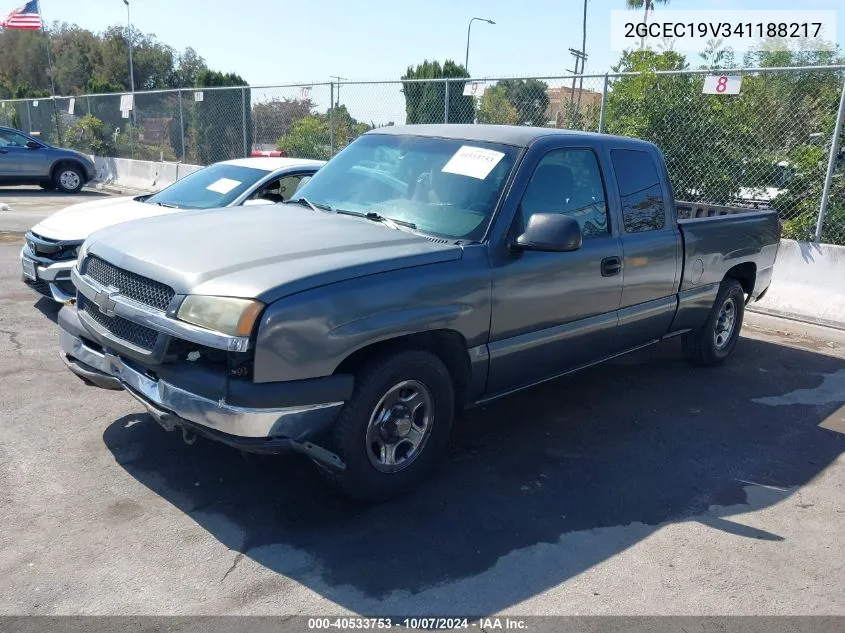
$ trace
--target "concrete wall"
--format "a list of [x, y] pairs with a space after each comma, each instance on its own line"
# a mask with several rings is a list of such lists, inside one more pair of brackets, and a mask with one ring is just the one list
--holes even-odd
[[96, 182], [143, 191], [157, 191], [175, 182], [186, 175], [202, 168], [202, 166], [189, 164], [134, 160], [128, 159], [93, 156], [96, 168]]
[[763, 299], [748, 307], [752, 310], [845, 329], [845, 247], [788, 240], [781, 240], [771, 285]]

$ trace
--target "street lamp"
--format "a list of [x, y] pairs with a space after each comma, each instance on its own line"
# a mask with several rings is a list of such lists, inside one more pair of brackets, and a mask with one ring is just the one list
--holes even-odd
[[132, 33], [130, 15], [130, 5], [129, 0], [123, 0], [123, 2], [126, 6], [127, 12], [127, 26], [128, 38], [129, 60], [130, 82], [130, 88], [133, 95], [133, 113], [134, 111], [134, 96], [135, 88], [134, 77], [133, 54]]
[[467, 45], [466, 50], [465, 69], [468, 75], [469, 73], [468, 68], [468, 64], [469, 48], [471, 27], [473, 22], [477, 20], [485, 22], [494, 26], [496, 23], [490, 19], [474, 17], [469, 21], [467, 35]]

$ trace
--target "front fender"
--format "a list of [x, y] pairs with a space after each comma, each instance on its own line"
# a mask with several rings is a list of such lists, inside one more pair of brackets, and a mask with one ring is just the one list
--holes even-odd
[[462, 259], [362, 277], [289, 296], [269, 305], [261, 319], [256, 341], [254, 382], [287, 381], [331, 375], [345, 358], [364, 347], [400, 336], [432, 330], [448, 329], [461, 333], [469, 348], [486, 343], [489, 331], [490, 311], [490, 278], [485, 250], [480, 246], [468, 247]]

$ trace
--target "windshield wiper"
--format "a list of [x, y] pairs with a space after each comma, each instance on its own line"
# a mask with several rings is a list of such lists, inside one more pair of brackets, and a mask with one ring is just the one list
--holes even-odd
[[335, 213], [360, 217], [380, 222], [389, 227], [400, 231], [400, 226], [412, 229], [416, 229], [417, 227], [414, 223], [402, 220], [389, 218], [376, 212], [360, 212], [338, 209]]
[[155, 202], [153, 203], [161, 207], [177, 209], [181, 208], [176, 205], [160, 202]]
[[329, 205], [319, 204], [313, 203], [304, 197], [300, 197], [292, 200], [288, 200], [286, 204], [298, 204], [309, 207], [314, 211], [324, 210], [325, 211], [334, 211]]

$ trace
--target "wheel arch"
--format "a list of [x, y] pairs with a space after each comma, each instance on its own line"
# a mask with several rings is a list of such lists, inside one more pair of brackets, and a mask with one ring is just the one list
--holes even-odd
[[739, 282], [749, 300], [755, 287], [757, 272], [757, 268], [755, 262], [745, 262], [736, 265], [729, 269], [725, 274], [724, 279], [734, 279]]
[[450, 329], [439, 329], [397, 336], [369, 344], [349, 354], [335, 369], [334, 374], [353, 373], [376, 357], [410, 349], [416, 349], [432, 353], [443, 362], [450, 374], [455, 390], [456, 406], [460, 408], [465, 402], [471, 375], [471, 365], [466, 340], [460, 332]]
[[85, 167], [81, 161], [71, 158], [64, 157], [56, 160], [51, 167], [50, 172], [50, 181], [52, 182], [55, 178], [56, 174], [60, 167], [67, 165], [75, 167], [81, 172], [83, 183], [87, 182], [87, 173]]

